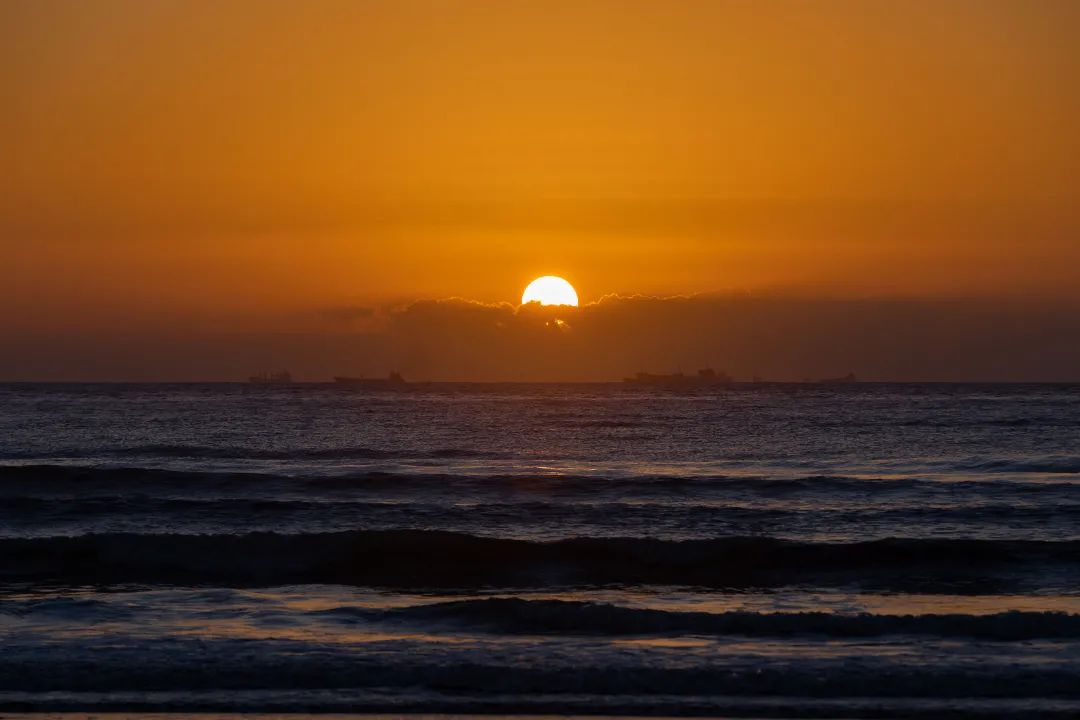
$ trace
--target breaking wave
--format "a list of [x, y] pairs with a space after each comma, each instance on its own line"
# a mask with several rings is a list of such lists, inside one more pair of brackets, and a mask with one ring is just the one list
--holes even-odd
[[1039, 458], [1011, 459], [999, 458], [980, 460], [973, 460], [956, 463], [954, 467], [960, 470], [990, 473], [1035, 473], [1058, 474], [1080, 474], [1080, 457], [1072, 456], [1051, 456]]
[[740, 612], [705, 613], [622, 607], [604, 603], [514, 598], [489, 598], [446, 602], [385, 610], [347, 607], [316, 611], [319, 615], [347, 621], [416, 623], [424, 626], [439, 624], [500, 633], [619, 636], [624, 635], [737, 635], [761, 637], [785, 637], [803, 635], [818, 635], [842, 638], [863, 638], [890, 635], [926, 635], [940, 637], [963, 637], [999, 641], [1080, 638], [1080, 614], [1014, 611], [983, 615], [953, 614], [897, 615], [857, 614], [849, 615], [821, 612], [774, 613]]
[[876, 494], [907, 493], [931, 490], [944, 490], [956, 495], [970, 492], [991, 491], [997, 494], [1015, 492], [1024, 494], [1073, 493], [1079, 484], [1071, 479], [1026, 482], [989, 479], [940, 480], [905, 477], [882, 479], [836, 475], [815, 475], [795, 477], [778, 477], [731, 475], [637, 475], [625, 476], [574, 474], [508, 473], [467, 474], [439, 472], [346, 471], [327, 474], [272, 474], [264, 472], [183, 470], [131, 467], [42, 464], [0, 465], [0, 494], [9, 495], [20, 488], [89, 491], [99, 488], [137, 489], [146, 492], [154, 488], [225, 486], [237, 489], [248, 487], [276, 488], [284, 485], [330, 489], [371, 488], [439, 488], [451, 483], [462, 486], [556, 489], [562, 492], [594, 493], [606, 489], [673, 491], [691, 489], [701, 491], [745, 490], [767, 495], [872, 491]]
[[[47, 454], [47, 458], [68, 459], [109, 458], [114, 457], [143, 458], [248, 459], [283, 460], [345, 460], [421, 458], [504, 458], [506, 454], [486, 452], [467, 448], [438, 448], [426, 450], [388, 450], [363, 447], [350, 447], [271, 449], [248, 447], [210, 446], [167, 444], [151, 444], [132, 446], [102, 447], [91, 449], [80, 448], [52, 451]], [[0, 459], [19, 460], [43, 457], [40, 453], [17, 451], [0, 451]]]
[[236, 535], [111, 534], [0, 540], [0, 578], [10, 581], [216, 583], [227, 586], [308, 583], [409, 587], [528, 587], [561, 585], [668, 584], [725, 587], [775, 586], [803, 582], [877, 582], [886, 587], [912, 587], [912, 583], [983, 581], [1035, 567], [1080, 571], [1080, 541], [1049, 542], [964, 539], [886, 539], [848, 543], [812, 543], [761, 537], [729, 537], [682, 541], [645, 538], [579, 538], [547, 542], [495, 538], [429, 530], [391, 530], [301, 534], [252, 533]]

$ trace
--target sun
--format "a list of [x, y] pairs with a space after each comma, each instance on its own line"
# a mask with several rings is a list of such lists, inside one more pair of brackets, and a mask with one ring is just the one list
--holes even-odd
[[578, 306], [579, 302], [577, 293], [571, 284], [564, 279], [556, 276], [543, 276], [532, 281], [526, 288], [522, 296], [521, 304], [526, 304], [532, 302], [538, 302], [542, 305], [561, 305]]

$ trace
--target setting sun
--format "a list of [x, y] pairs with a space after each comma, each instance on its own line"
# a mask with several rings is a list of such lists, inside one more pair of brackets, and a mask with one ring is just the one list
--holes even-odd
[[564, 279], [556, 276], [543, 276], [532, 281], [525, 290], [520, 303], [525, 304], [532, 302], [538, 302], [542, 305], [568, 305], [576, 307], [579, 303], [578, 296], [572, 285]]

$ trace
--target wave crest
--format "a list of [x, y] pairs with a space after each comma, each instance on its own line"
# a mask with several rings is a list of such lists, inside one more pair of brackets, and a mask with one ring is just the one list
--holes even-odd
[[393, 530], [283, 535], [269, 532], [233, 535], [113, 534], [0, 540], [0, 579], [113, 582], [222, 583], [226, 585], [263, 585], [314, 582], [377, 586], [436, 587], [667, 584], [718, 587], [773, 586], [798, 582], [877, 582], [894, 588], [897, 583], [970, 581], [1035, 567], [1056, 566], [1075, 573], [1080, 565], [1080, 541], [1001, 541], [966, 539], [887, 539], [850, 543], [809, 543], [762, 537], [731, 537], [680, 541], [645, 538], [579, 538], [549, 542], [494, 538], [428, 530]]
[[822, 612], [768, 613], [737, 611], [719, 613], [670, 611], [655, 609], [622, 607], [604, 603], [557, 600], [533, 600], [515, 597], [461, 600], [385, 610], [346, 607], [317, 611], [318, 615], [349, 621], [441, 624], [500, 633], [619, 636], [624, 635], [737, 635], [761, 637], [785, 637], [803, 635], [818, 635], [842, 638], [862, 638], [889, 635], [927, 635], [941, 637], [965, 637], [999, 641], [1080, 638], [1080, 615], [1061, 612], [1031, 612], [1013, 611], [983, 615], [957, 614], [898, 615], [857, 614], [849, 615]]

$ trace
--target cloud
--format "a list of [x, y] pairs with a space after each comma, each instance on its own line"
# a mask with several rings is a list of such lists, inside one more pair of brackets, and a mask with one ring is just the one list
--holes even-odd
[[396, 369], [412, 380], [533, 381], [612, 381], [637, 372], [694, 371], [707, 365], [746, 380], [756, 375], [776, 380], [830, 377], [853, 371], [862, 379], [931, 381], [1000, 380], [1031, 381], [1080, 380], [1080, 314], [1076, 306], [1029, 301], [833, 299], [746, 295], [609, 298], [576, 308], [486, 304], [462, 299], [422, 300], [389, 310], [344, 309], [330, 313], [355, 324], [332, 332], [213, 334], [161, 330], [160, 334], [12, 336], [0, 361], [0, 380], [182, 380], [239, 379], [264, 368], [287, 368], [304, 380], [327, 380], [338, 373], [380, 375]]
[[1080, 363], [1080, 322], [1072, 309], [1047, 303], [1010, 303], [975, 300], [863, 300], [736, 295], [729, 296], [609, 297], [577, 308], [489, 305], [459, 300], [418, 302], [401, 309], [392, 316], [385, 335], [390, 355], [411, 375], [436, 378], [511, 380], [614, 380], [641, 370], [660, 372], [716, 367], [748, 380], [753, 375], [782, 380], [841, 375], [852, 370], [864, 378], [930, 380], [997, 379], [1056, 379], [1076, 377]]

